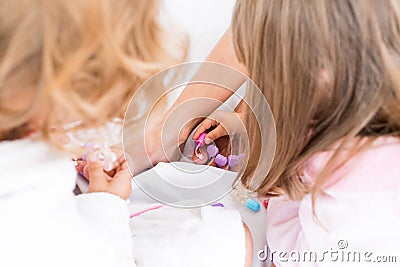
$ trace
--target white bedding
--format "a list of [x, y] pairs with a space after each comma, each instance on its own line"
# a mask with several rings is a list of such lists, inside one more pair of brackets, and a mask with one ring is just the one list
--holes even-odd
[[[266, 241], [266, 209], [261, 205], [260, 211], [254, 212], [245, 207], [244, 204], [234, 201], [228, 195], [215, 202], [224, 204], [224, 208], [238, 210], [242, 220], [249, 227], [253, 240], [253, 262], [252, 266], [257, 267], [265, 266], [264, 263], [258, 260], [257, 256], [258, 250], [265, 249]], [[177, 175], [177, 173], [172, 173], [171, 163], [162, 163], [156, 166], [158, 174], [164, 177], [173, 174], [173, 179], [174, 183], [190, 187], [208, 183], [213, 177], [226, 171], [211, 166], [200, 175], [196, 174]], [[133, 190], [130, 199], [130, 210], [132, 214], [153, 206], [160, 203], [149, 196], [140, 189], [134, 180], [131, 185]], [[165, 224], [173, 228], [175, 223], [181, 218], [187, 216], [188, 209], [183, 208], [165, 212], [160, 215], [159, 211], [154, 212], [150, 211], [138, 216], [147, 220], [153, 218], [162, 217], [166, 218]], [[131, 229], [134, 229], [133, 234], [140, 229], [146, 233], [151, 229], [151, 225], [146, 229], [143, 219], [136, 224], [131, 224]], [[153, 179], [154, 174], [154, 170], [149, 170], [135, 177], [141, 181], [148, 179]], [[78, 183], [81, 190], [84, 191], [87, 183], [84, 178], [80, 177]], [[163, 240], [169, 240], [175, 238], [173, 233], [168, 239], [165, 232], [158, 231], [158, 233], [164, 235]], [[231, 240], [226, 240], [226, 244], [239, 238], [233, 232]], [[137, 254], [148, 250], [137, 250], [135, 257], [144, 258]], [[156, 244], [157, 238], [146, 243], [146, 247], [153, 242]], [[176, 244], [176, 250], [180, 250], [181, 244]], [[194, 169], [201, 166], [192, 164]], [[231, 250], [232, 258], [236, 251]], [[171, 214], [175, 214], [176, 218], [172, 217]], [[136, 241], [137, 244], [144, 241]], [[159, 249], [155, 244], [155, 249]], [[135, 227], [140, 227], [135, 229]]]
[[[262, 262], [257, 259], [257, 252], [260, 250], [265, 248], [266, 240], [265, 229], [266, 231], [266, 209], [261, 205], [260, 211], [254, 212], [245, 207], [244, 204], [234, 201], [228, 195], [216, 202], [224, 203], [222, 204], [227, 208], [232, 208], [237, 210], [240, 212], [242, 219], [248, 226], [252, 234], [253, 242], [253, 262], [252, 266], [257, 267], [264, 266]], [[198, 185], [203, 182], [198, 180], [207, 177], [212, 177], [216, 174], [225, 172], [226, 171], [213, 167], [209, 167], [207, 170], [202, 172], [202, 175], [193, 175], [191, 178], [189, 174], [183, 175], [177, 175], [175, 174], [174, 181], [179, 184], [185, 184], [189, 186]], [[147, 204], [146, 205], [158, 203], [139, 189], [135, 182], [133, 182], [133, 192], [130, 199], [132, 203], [139, 205]], [[171, 163], [161, 163], [157, 168], [159, 173], [163, 173], [163, 169], [167, 173], [171, 173], [171, 169], [168, 165]], [[139, 179], [151, 178], [152, 173], [154, 172], [148, 171], [142, 174], [141, 174]]]

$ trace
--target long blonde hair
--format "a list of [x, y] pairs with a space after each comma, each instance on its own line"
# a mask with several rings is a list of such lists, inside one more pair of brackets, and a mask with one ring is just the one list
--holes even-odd
[[[270, 171], [258, 190], [260, 195], [269, 196], [283, 192], [293, 199], [300, 199], [307, 193], [312, 192], [314, 200], [333, 168], [335, 159], [350, 141], [359, 140], [353, 150], [354, 154], [366, 143], [361, 140], [372, 140], [377, 136], [400, 136], [400, 4], [398, 0], [375, 1], [371, 0], [356, 1], [348, 0], [314, 0], [302, 1], [280, 0], [239, 0], [236, 5], [233, 22], [233, 38], [238, 57], [247, 67], [251, 78], [259, 87], [268, 100], [275, 119], [277, 135], [277, 143], [275, 157]], [[331, 149], [339, 143], [334, 154], [311, 188], [304, 184], [300, 177], [305, 164], [315, 153]]]
[[[178, 63], [185, 54], [170, 54], [172, 43], [167, 43], [166, 34], [158, 20], [160, 9], [158, 0], [148, 0], [28, 0], [2, 1], [0, 3], [0, 140], [21, 138], [29, 129], [31, 120], [38, 110], [45, 107], [46, 111], [41, 131], [48, 137], [51, 125], [79, 118], [82, 122], [81, 126], [96, 126], [124, 113], [125, 108], [134, 92], [143, 81], [156, 72], [172, 64]], [[7, 102], [14, 97], [29, 98], [23, 107], [8, 107]], [[30, 92], [24, 91], [29, 87]]]

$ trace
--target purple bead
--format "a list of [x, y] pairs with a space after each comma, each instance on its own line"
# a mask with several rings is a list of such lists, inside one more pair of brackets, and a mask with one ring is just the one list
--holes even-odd
[[218, 167], [224, 167], [227, 163], [227, 158], [224, 156], [220, 154], [218, 154], [215, 158], [215, 162]]
[[232, 168], [237, 166], [239, 162], [239, 157], [236, 155], [229, 155], [228, 158], [228, 163], [229, 167], [233, 167]]
[[216, 204], [212, 204], [211, 206], [216, 207], [223, 207], [225, 206], [221, 203], [214, 203]]
[[209, 156], [209, 158], [215, 157], [219, 152], [219, 150], [217, 146], [213, 144], [211, 146], [210, 144], [207, 148], [207, 152]]

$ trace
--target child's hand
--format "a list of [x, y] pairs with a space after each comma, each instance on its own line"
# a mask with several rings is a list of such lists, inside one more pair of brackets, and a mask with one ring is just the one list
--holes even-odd
[[[121, 163], [119, 162], [124, 162], [125, 160], [123, 152], [120, 148], [113, 146], [112, 145], [111, 150], [111, 151], [117, 155], [118, 160], [113, 163], [112, 166], [111, 170], [107, 171], [105, 169], [105, 171], [109, 176], [113, 177], [115, 174], [115, 170], [119, 167]], [[72, 158], [75, 163], [75, 167], [78, 173], [80, 173], [84, 178], [88, 179], [87, 173], [87, 168], [85, 169], [87, 165], [87, 161], [81, 157], [79, 158]], [[103, 168], [104, 170], [104, 166], [103, 164]]]
[[204, 119], [198, 127], [195, 132], [193, 136], [193, 140], [197, 139], [202, 132], [208, 131], [205, 141], [206, 144], [210, 144], [211, 142], [216, 140], [221, 137], [230, 135], [243, 133], [245, 132], [245, 128], [243, 124], [243, 117], [242, 113], [223, 111], [217, 110], [210, 115], [209, 118]]
[[[202, 132], [208, 132], [205, 138], [205, 143], [209, 144], [213, 141], [218, 148], [218, 153], [226, 158], [232, 153], [231, 140], [231, 136], [238, 134], [245, 133], [244, 126], [242, 120], [243, 113], [239, 113], [223, 111], [216, 111], [210, 115], [210, 117], [205, 119], [199, 126], [194, 133], [193, 138], [195, 141], [199, 136]], [[197, 164], [205, 164], [209, 159], [205, 147], [200, 147], [198, 152], [195, 151], [192, 157], [193, 162]], [[213, 157], [208, 164], [215, 167], [217, 165]], [[220, 168], [226, 169], [228, 168], [228, 164]], [[197, 155], [200, 151], [202, 158], [199, 158]]]
[[105, 172], [101, 163], [95, 154], [90, 154], [87, 158], [87, 163], [83, 170], [84, 175], [89, 181], [89, 185], [88, 192], [107, 192], [118, 196], [124, 199], [128, 199], [131, 193], [132, 188], [131, 181], [131, 176], [127, 168], [126, 161], [122, 156], [119, 160], [119, 166], [113, 170], [109, 172]]

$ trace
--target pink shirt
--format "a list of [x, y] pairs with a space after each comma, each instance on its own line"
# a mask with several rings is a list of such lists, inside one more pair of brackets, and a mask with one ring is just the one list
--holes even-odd
[[[329, 177], [328, 182], [338, 181], [323, 189], [322, 195], [318, 197], [315, 204], [317, 221], [313, 216], [311, 195], [307, 195], [300, 201], [291, 201], [284, 197], [275, 198], [270, 200], [267, 217], [267, 238], [271, 256], [276, 266], [374, 266], [386, 261], [385, 266], [397, 266], [400, 261], [400, 140], [395, 138], [378, 138], [370, 147], [353, 157]], [[324, 167], [332, 151], [317, 154], [310, 160], [305, 169], [305, 179], [312, 182], [319, 170]], [[386, 263], [395, 261], [398, 263]]]

